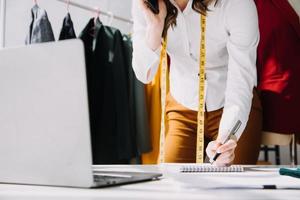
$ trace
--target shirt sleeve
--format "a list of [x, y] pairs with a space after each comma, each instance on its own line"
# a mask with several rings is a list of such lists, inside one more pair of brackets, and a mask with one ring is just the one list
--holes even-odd
[[[225, 103], [223, 113], [220, 124], [219, 131], [221, 138], [226, 138], [237, 120], [243, 122], [236, 135], [239, 139], [247, 124], [252, 104], [253, 90], [257, 83], [256, 58], [257, 47], [259, 40], [258, 17], [256, 8], [253, 0], [230, 0], [224, 9], [225, 22], [225, 26], [228, 32], [229, 36], [227, 44], [227, 48], [229, 56], [228, 71], [225, 94]], [[236, 110], [236, 112], [232, 112], [232, 110]]]
[[146, 40], [146, 33], [147, 27], [144, 14], [143, 14], [141, 9], [140, 9], [138, 4], [138, 0], [133, 0], [132, 13], [134, 23], [133, 28], [133, 33], [132, 37], [133, 45], [133, 58], [132, 65], [136, 76], [141, 82], [145, 83], [149, 83], [154, 77], [157, 71], [159, 63], [160, 53], [160, 47], [155, 52], [147, 45]]

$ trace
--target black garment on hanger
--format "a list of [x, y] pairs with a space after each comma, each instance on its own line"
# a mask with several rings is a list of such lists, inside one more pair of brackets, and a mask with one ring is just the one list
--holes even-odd
[[74, 29], [73, 22], [71, 18], [70, 13], [67, 13], [66, 17], [64, 18], [62, 28], [60, 33], [59, 40], [73, 39], [76, 38], [75, 30]]
[[29, 32], [26, 38], [25, 44], [29, 44], [47, 42], [53, 41], [55, 40], [51, 24], [48, 18], [47, 13], [44, 9], [40, 8], [37, 4], [31, 10], [32, 20], [30, 25]]
[[80, 37], [84, 43], [86, 60], [89, 104], [90, 111], [91, 131], [93, 158], [93, 164], [123, 164], [128, 163], [131, 158], [135, 157], [132, 148], [135, 144], [131, 135], [130, 123], [129, 102], [127, 82], [126, 65], [123, 53], [122, 35], [119, 30], [102, 25], [99, 21], [94, 25], [94, 19], [91, 19], [80, 35]]
[[150, 129], [149, 124], [147, 107], [146, 102], [145, 88], [144, 84], [137, 79], [133, 70], [132, 65], [132, 50], [133, 52], [132, 42], [130, 37], [124, 34], [123, 39], [124, 48], [123, 51], [125, 56], [127, 73], [128, 75], [129, 100], [130, 104], [131, 122], [131, 126], [133, 126], [132, 130], [134, 130], [132, 133], [132, 137], [134, 137], [136, 142], [136, 147], [134, 150], [139, 157], [144, 153], [149, 153], [152, 149], [150, 134]]

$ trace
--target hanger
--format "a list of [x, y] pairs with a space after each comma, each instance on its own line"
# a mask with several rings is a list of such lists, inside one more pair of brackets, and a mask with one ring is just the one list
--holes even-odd
[[95, 10], [96, 10], [95, 13], [94, 22], [94, 26], [96, 26], [98, 20], [99, 22], [100, 20], [99, 15], [100, 17], [100, 11], [99, 7], [96, 7]]
[[68, 0], [67, 3], [67, 11], [69, 14], [70, 10], [70, 0]]
[[38, 7], [38, 5], [37, 0], [33, 0], [34, 6], [34, 7]]
[[99, 16], [100, 16], [100, 10], [97, 6], [95, 9], [94, 24], [90, 31], [90, 35], [93, 37], [96, 37], [97, 24], [101, 23]]
[[110, 17], [108, 22], [108, 26], [111, 26], [113, 22], [114, 18], [114, 16], [113, 12], [108, 12], [109, 16]]
[[33, 9], [38, 9], [39, 8], [38, 1], [37, 0], [33, 0], [34, 6], [33, 4]]

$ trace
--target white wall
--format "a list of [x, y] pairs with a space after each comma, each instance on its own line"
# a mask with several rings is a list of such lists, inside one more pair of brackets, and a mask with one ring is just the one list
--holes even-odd
[[[16, 46], [23, 45], [25, 40], [26, 35], [28, 31], [31, 18], [31, 14], [30, 10], [33, 5], [33, 0], [6, 0], [7, 4], [6, 38], [6, 47]], [[99, 7], [100, 10], [113, 12], [116, 15], [131, 19], [131, 0], [73, 0], [73, 1], [92, 7]], [[47, 12], [54, 31], [57, 40], [62, 25], [63, 19], [67, 11], [66, 4], [60, 2], [55, 0], [37, 0], [40, 7], [44, 8]], [[70, 10], [71, 16], [73, 20], [77, 36], [87, 23], [89, 19], [95, 15], [94, 13], [70, 6]], [[130, 33], [132, 25], [122, 22], [114, 20], [112, 26], [116, 27], [125, 33]], [[108, 23], [109, 19], [108, 17], [100, 16], [101, 21], [104, 23]]]

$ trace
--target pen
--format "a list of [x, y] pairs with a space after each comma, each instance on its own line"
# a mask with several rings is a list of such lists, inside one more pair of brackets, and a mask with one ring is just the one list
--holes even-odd
[[[240, 120], [238, 120], [235, 125], [230, 132], [230, 133], [229, 135], [223, 143], [224, 144], [230, 140], [232, 136], [234, 136], [240, 127], [242, 123]], [[214, 158], [210, 160], [210, 163], [213, 164], [216, 160], [221, 154], [222, 153], [216, 153], [214, 157], [212, 157]]]

